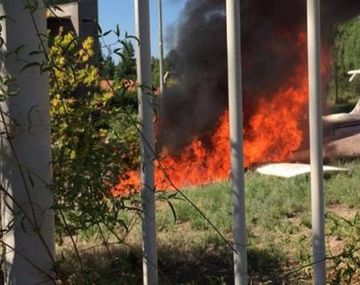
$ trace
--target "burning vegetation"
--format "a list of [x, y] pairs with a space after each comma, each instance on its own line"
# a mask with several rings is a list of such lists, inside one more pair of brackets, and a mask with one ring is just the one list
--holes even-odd
[[[180, 20], [174, 53], [177, 83], [167, 89], [163, 97], [161, 117], [156, 127], [158, 159], [155, 163], [155, 184], [158, 191], [194, 185], [201, 185], [229, 178], [230, 163], [229, 126], [227, 110], [227, 77], [225, 1], [211, 0], [187, 1]], [[248, 1], [244, 0], [242, 4], [242, 38], [244, 110], [244, 163], [246, 168], [259, 163], [285, 161], [291, 158], [294, 152], [307, 144], [307, 104], [308, 96], [306, 38], [306, 0]], [[322, 0], [322, 70], [323, 82], [327, 83], [327, 78], [330, 60], [329, 55], [335, 29], [339, 23], [360, 13], [360, 2], [356, 0]], [[138, 190], [140, 185], [138, 171], [130, 171], [123, 176], [115, 191], [116, 195]], [[324, 84], [324, 94], [326, 94], [326, 84]]]

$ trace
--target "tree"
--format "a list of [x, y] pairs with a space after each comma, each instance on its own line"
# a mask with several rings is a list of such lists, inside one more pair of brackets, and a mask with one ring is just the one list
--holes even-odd
[[360, 68], [360, 17], [358, 17], [338, 27], [338, 33], [335, 42], [333, 54], [333, 64], [332, 69], [334, 72], [332, 75], [332, 79], [330, 83], [330, 95], [333, 99], [338, 92], [340, 101], [357, 101], [360, 93], [360, 79], [356, 78], [352, 83], [349, 83], [349, 78], [348, 71]]
[[136, 78], [136, 63], [134, 55], [135, 51], [132, 42], [129, 40], [125, 40], [123, 43], [123, 50], [121, 56], [121, 60], [117, 66], [116, 65], [115, 74], [115, 79], [120, 79], [118, 78], [124, 79], [135, 80]]
[[116, 69], [115, 64], [111, 56], [109, 55], [108, 55], [105, 60], [102, 61], [101, 70], [101, 75], [102, 79], [104, 79], [113, 80], [114, 78]]
[[[159, 79], [160, 81], [160, 72], [159, 59], [154, 57], [153, 56], [151, 65], [152, 67], [152, 83], [154, 87], [158, 87], [160, 84]], [[170, 66], [167, 59], [168, 58], [164, 58], [163, 64], [165, 65], [163, 67], [164, 73], [165, 76], [166, 72], [170, 72], [171, 70]]]

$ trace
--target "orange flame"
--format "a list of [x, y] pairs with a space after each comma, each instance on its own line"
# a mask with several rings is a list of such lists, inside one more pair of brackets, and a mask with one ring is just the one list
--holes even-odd
[[[302, 63], [289, 76], [290, 80], [274, 94], [261, 96], [254, 113], [244, 128], [244, 166], [248, 167], [256, 163], [275, 162], [285, 161], [290, 158], [295, 151], [299, 149], [303, 141], [303, 134], [300, 124], [306, 121], [307, 112], [308, 90], [306, 54], [304, 52]], [[177, 157], [166, 156], [166, 150], [164, 150], [160, 159], [155, 162], [155, 184], [157, 190], [171, 190], [175, 187], [181, 188], [193, 185], [202, 185], [229, 179], [230, 163], [229, 123], [227, 110], [219, 120], [217, 128], [211, 138], [211, 147], [206, 147], [200, 139], [195, 139], [189, 146], [185, 147]], [[123, 178], [120, 183], [113, 191], [114, 195], [126, 195], [130, 193], [139, 191], [140, 183], [139, 172], [130, 170]], [[299, 42], [300, 51], [305, 50], [306, 40], [306, 34], [300, 33]], [[328, 58], [323, 58], [322, 73], [328, 71]]]

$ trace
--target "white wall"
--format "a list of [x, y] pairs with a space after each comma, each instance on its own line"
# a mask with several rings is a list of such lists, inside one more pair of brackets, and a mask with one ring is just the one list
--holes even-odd
[[[19, 52], [17, 57], [14, 55], [8, 56], [1, 70], [1, 75], [9, 74], [15, 77], [20, 90], [18, 95], [10, 98], [0, 104], [1, 109], [17, 122], [16, 127], [13, 123], [9, 130], [12, 137], [10, 141], [2, 134], [0, 141], [0, 150], [1, 172], [0, 182], [9, 195], [5, 195], [2, 190], [2, 228], [9, 228], [9, 224], [13, 224], [8, 233], [4, 234], [2, 242], [6, 244], [4, 267], [6, 284], [24, 285], [41, 284], [54, 284], [50, 280], [54, 254], [54, 225], [53, 212], [50, 208], [53, 201], [52, 195], [45, 184], [50, 184], [51, 178], [51, 164], [49, 109], [49, 95], [48, 78], [46, 73], [40, 74], [38, 67], [33, 67], [20, 72], [25, 63], [17, 59], [33, 62], [43, 60], [42, 56], [29, 56], [29, 52], [39, 49], [39, 41], [35, 35], [36, 31], [31, 18], [29, 12], [23, 9], [23, 2], [18, 0], [4, 0], [0, 6], [0, 15], [6, 14], [10, 19], [2, 22], [2, 36], [6, 42], [1, 53], [15, 51], [20, 46], [25, 45]], [[46, 29], [45, 9], [33, 14], [40, 33], [45, 33]], [[4, 133], [6, 129], [2, 123], [0, 132]], [[7, 126], [10, 122], [6, 116]], [[48, 41], [45, 39], [45, 47]]]

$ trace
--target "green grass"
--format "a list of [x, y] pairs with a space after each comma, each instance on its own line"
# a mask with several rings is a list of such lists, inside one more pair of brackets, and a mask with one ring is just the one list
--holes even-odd
[[[246, 211], [248, 244], [249, 274], [252, 281], [264, 284], [311, 284], [311, 266], [307, 266], [311, 261], [311, 247], [310, 180], [307, 175], [290, 179], [284, 179], [261, 175], [251, 172], [245, 174], [246, 188]], [[232, 284], [232, 252], [228, 245], [192, 206], [178, 195], [170, 200], [170, 205], [162, 199], [157, 202], [158, 247], [161, 284]], [[333, 164], [351, 168], [351, 174], [341, 173], [325, 177], [325, 197], [327, 213], [326, 225], [328, 248], [328, 255], [341, 255], [336, 259], [328, 262], [328, 277], [332, 284], [348, 284], [344, 281], [350, 274], [343, 268], [353, 268], [356, 273], [360, 265], [356, 251], [360, 244], [360, 219], [355, 216], [356, 209], [360, 208], [360, 160], [333, 162]], [[75, 283], [79, 284], [116, 284], [109, 281], [114, 274], [122, 280], [119, 284], [137, 284], [141, 281], [140, 234], [140, 226], [137, 225], [126, 241], [130, 247], [112, 247], [111, 259], [105, 252], [96, 252], [97, 260], [101, 254], [105, 256], [97, 271], [100, 276], [95, 283]], [[212, 185], [184, 190], [183, 192], [211, 221], [227, 240], [232, 241], [232, 204], [230, 183], [226, 182]], [[90, 260], [93, 253], [85, 257], [90, 268], [96, 266], [96, 262]], [[291, 274], [286, 273], [305, 265], [304, 270]]]

